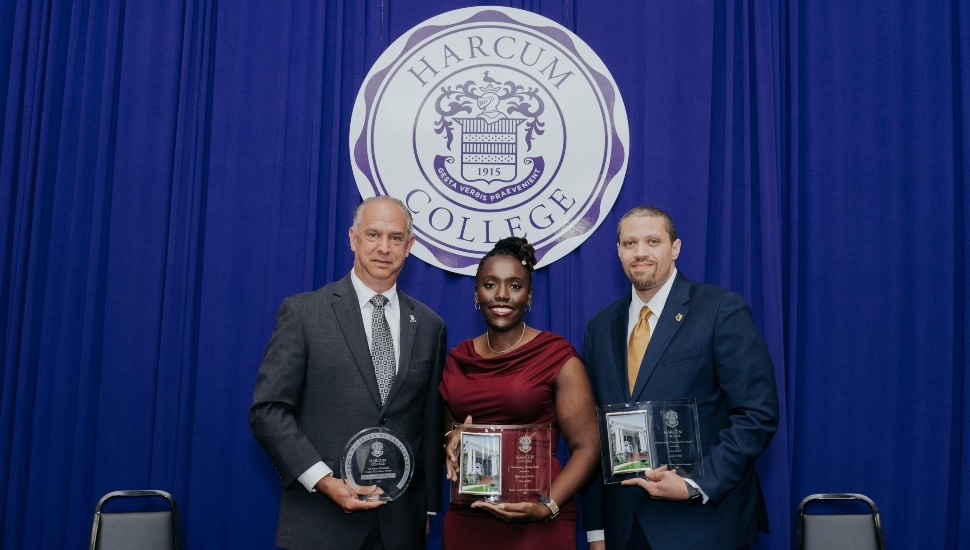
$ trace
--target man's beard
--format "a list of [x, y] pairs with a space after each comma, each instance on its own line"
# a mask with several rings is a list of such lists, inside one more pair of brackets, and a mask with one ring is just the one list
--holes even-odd
[[639, 274], [631, 272], [630, 277], [634, 287], [637, 291], [644, 291], [649, 290], [656, 286], [657, 282], [656, 277], [645, 273]]

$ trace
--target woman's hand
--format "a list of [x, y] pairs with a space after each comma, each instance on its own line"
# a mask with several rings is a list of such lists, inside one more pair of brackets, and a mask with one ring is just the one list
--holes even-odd
[[485, 501], [477, 501], [471, 504], [471, 507], [481, 509], [491, 513], [494, 517], [507, 523], [536, 522], [540, 522], [545, 521], [551, 517], [552, 511], [546, 505], [539, 503], [500, 503], [496, 504]]
[[[445, 439], [444, 446], [447, 477], [452, 483], [457, 483], [459, 479], [459, 451], [458, 447], [460, 443], [462, 428], [449, 430], [446, 434]], [[471, 415], [467, 415], [463, 425], [469, 425], [473, 423]]]

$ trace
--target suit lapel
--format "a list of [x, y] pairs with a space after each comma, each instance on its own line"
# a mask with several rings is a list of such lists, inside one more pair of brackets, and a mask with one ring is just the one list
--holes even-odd
[[622, 400], [616, 402], [629, 402], [630, 394], [627, 384], [628, 377], [627, 370], [627, 340], [629, 299], [623, 307], [618, 309], [611, 320], [610, 333], [614, 335], [613, 340], [613, 349], [614, 359], [612, 362], [616, 368], [617, 376], [610, 379], [619, 381], [619, 391], [618, 395], [622, 396]]
[[336, 299], [333, 303], [334, 314], [340, 327], [358, 369], [372, 398], [380, 405], [380, 394], [376, 379], [373, 362], [368, 344], [359, 302], [348, 275], [340, 283], [334, 291], [334, 295]]
[[631, 399], [637, 402], [649, 379], [655, 370], [665, 350], [689, 311], [689, 285], [686, 279], [678, 272], [668, 297], [662, 315], [658, 321], [650, 340], [639, 371], [635, 387]]
[[400, 359], [395, 380], [390, 389], [386, 402], [388, 404], [392, 401], [400, 389], [409, 372], [413, 346], [416, 335], [418, 323], [414, 305], [410, 298], [399, 290], [398, 295], [398, 300], [400, 312], [400, 340], [399, 344], [400, 352]]

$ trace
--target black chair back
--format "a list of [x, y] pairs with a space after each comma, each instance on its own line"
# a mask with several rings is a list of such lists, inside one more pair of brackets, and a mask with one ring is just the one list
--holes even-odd
[[[96, 507], [89, 550], [128, 550], [136, 548], [140, 550], [180, 550], [178, 512], [175, 500], [170, 493], [159, 490], [127, 490], [111, 492], [101, 498]], [[136, 510], [104, 512], [103, 507], [109, 501], [124, 501], [140, 507]], [[148, 505], [158, 509], [158, 502], [164, 502], [165, 510], [143, 509]]]
[[[873, 501], [864, 495], [852, 493], [830, 493], [828, 494], [813, 494], [803, 499], [798, 508], [796, 530], [796, 550], [885, 550], [885, 542], [878, 509]], [[806, 507], [821, 508], [818, 503], [826, 503], [826, 513], [806, 513]], [[859, 511], [858, 503], [866, 504], [867, 509]]]

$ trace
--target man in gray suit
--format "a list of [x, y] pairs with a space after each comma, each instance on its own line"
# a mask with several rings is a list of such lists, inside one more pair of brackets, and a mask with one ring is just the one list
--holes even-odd
[[[356, 209], [349, 239], [355, 258], [350, 274], [315, 291], [288, 297], [283, 301], [260, 368], [248, 419], [255, 437], [275, 465], [283, 484], [276, 544], [287, 549], [423, 549], [428, 526], [428, 512], [440, 512], [442, 476], [440, 435], [442, 404], [437, 390], [446, 354], [446, 330], [443, 320], [432, 310], [397, 289], [396, 280], [414, 242], [411, 215], [402, 202], [389, 196], [368, 198]], [[386, 427], [408, 441], [415, 455], [414, 476], [406, 491], [392, 502], [359, 500], [357, 492], [340, 477], [338, 465], [344, 446], [357, 432], [370, 427]], [[384, 374], [380, 388], [372, 355], [373, 333], [385, 334], [389, 327], [397, 363], [388, 390]], [[382, 307], [387, 324], [378, 328], [374, 309]]]

